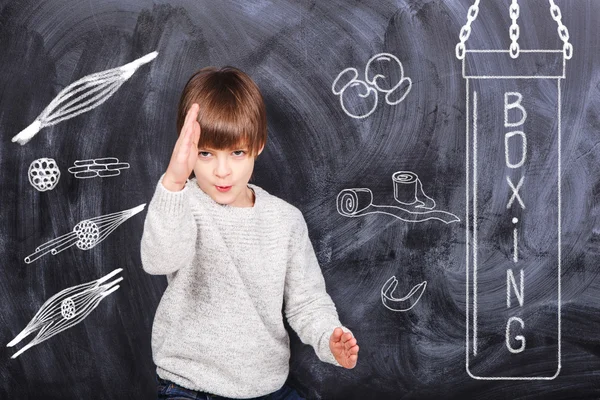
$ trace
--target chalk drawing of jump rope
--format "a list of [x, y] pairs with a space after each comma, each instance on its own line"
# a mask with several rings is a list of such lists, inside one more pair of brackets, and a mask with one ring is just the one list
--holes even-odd
[[91, 313], [105, 297], [117, 290], [120, 286], [116, 284], [124, 279], [121, 277], [110, 282], [106, 282], [120, 272], [121, 267], [99, 279], [62, 290], [46, 301], [28, 324], [6, 347], [13, 347], [35, 331], [40, 330], [34, 339], [10, 358], [14, 359], [29, 348], [79, 323]]

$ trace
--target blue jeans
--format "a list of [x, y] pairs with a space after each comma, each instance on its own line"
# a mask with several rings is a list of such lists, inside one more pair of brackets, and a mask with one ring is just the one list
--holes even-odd
[[[181, 400], [232, 400], [229, 398], [204, 392], [200, 392], [184, 388], [168, 380], [164, 380], [157, 375], [156, 379], [158, 384], [158, 399]], [[248, 399], [249, 400], [306, 400], [291, 387], [284, 383], [284, 386], [275, 392], [264, 396]]]

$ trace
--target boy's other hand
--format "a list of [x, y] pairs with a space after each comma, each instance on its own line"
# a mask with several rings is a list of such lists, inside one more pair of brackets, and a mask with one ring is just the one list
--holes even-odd
[[179, 191], [183, 189], [187, 180], [194, 168], [198, 157], [198, 144], [200, 137], [200, 125], [197, 120], [199, 112], [199, 105], [195, 103], [188, 110], [184, 124], [174, 148], [170, 162], [162, 182], [163, 186], [170, 191]]
[[345, 368], [351, 369], [354, 368], [357, 363], [359, 347], [356, 340], [351, 332], [344, 332], [340, 327], [334, 328], [334, 330], [330, 338], [329, 346], [332, 353], [339, 364]]

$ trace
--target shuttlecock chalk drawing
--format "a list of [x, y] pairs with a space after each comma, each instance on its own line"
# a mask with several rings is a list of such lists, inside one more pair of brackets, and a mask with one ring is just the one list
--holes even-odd
[[74, 175], [77, 179], [86, 179], [98, 177], [111, 177], [120, 175], [121, 170], [130, 168], [130, 164], [125, 162], [119, 162], [118, 158], [110, 157], [105, 158], [80, 160], [75, 161], [73, 167], [68, 168], [68, 171]]
[[382, 287], [381, 292], [381, 298], [384, 306], [392, 311], [403, 312], [408, 311], [416, 305], [425, 291], [427, 284], [427, 280], [413, 287], [406, 296], [399, 298], [395, 297], [394, 294], [398, 284], [397, 277], [393, 276], [388, 279]]
[[372, 57], [367, 63], [365, 70], [365, 80], [359, 79], [359, 74], [356, 68], [347, 68], [338, 74], [332, 85], [332, 92], [340, 97], [340, 103], [343, 110], [348, 116], [358, 119], [366, 118], [374, 112], [378, 104], [378, 92], [385, 94], [385, 100], [388, 105], [397, 105], [406, 98], [412, 86], [412, 80], [408, 77], [404, 77], [404, 71], [401, 61], [395, 56], [388, 53], [381, 53]]
[[102, 104], [118, 90], [122, 84], [130, 78], [139, 67], [153, 60], [159, 53], [155, 51], [122, 66], [86, 76], [72, 83], [62, 90], [30, 125], [12, 138], [12, 142], [17, 142], [22, 145], [27, 144], [43, 127], [54, 125], [62, 121], [72, 118], [88, 111]]
[[34, 332], [40, 330], [34, 339], [10, 358], [14, 359], [28, 349], [65, 330], [84, 320], [98, 305], [102, 299], [117, 290], [121, 286], [115, 285], [124, 279], [121, 277], [110, 282], [107, 281], [123, 270], [120, 268], [99, 279], [62, 290], [45, 302], [29, 323], [6, 347], [12, 347]]
[[58, 183], [61, 175], [60, 171], [55, 160], [51, 158], [41, 158], [33, 161], [30, 165], [28, 172], [29, 183], [38, 191], [48, 191], [54, 189]]
[[435, 206], [435, 201], [423, 193], [422, 184], [417, 175], [409, 171], [400, 171], [393, 174], [392, 178], [394, 185], [394, 199], [403, 206], [379, 205], [373, 204], [373, 195], [371, 190], [367, 188], [344, 189], [338, 194], [336, 203], [339, 214], [346, 217], [359, 217], [370, 214], [386, 214], [406, 222], [422, 222], [430, 220], [438, 220], [447, 224], [460, 221], [456, 215], [445, 211], [433, 210]]
[[83, 250], [89, 250], [101, 242], [120, 225], [125, 221], [143, 210], [146, 204], [144, 203], [134, 208], [82, 221], [75, 225], [72, 231], [66, 234], [52, 240], [36, 248], [35, 252], [24, 258], [25, 263], [30, 263], [38, 259], [48, 253], [55, 255], [74, 245]]

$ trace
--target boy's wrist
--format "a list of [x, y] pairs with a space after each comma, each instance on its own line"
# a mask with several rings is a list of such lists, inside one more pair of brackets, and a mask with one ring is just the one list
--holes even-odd
[[175, 181], [169, 177], [168, 173], [166, 173], [163, 177], [162, 181], [161, 182], [164, 187], [168, 190], [174, 192], [182, 191], [185, 186], [185, 182], [181, 183]]

